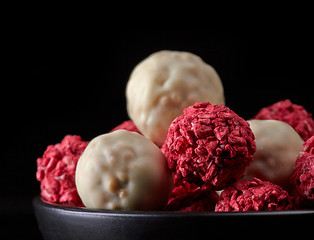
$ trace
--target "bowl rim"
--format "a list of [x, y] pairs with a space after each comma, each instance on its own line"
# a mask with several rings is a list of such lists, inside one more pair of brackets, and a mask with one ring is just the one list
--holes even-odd
[[49, 203], [43, 200], [39, 194], [33, 198], [33, 207], [38, 206], [63, 212], [72, 212], [80, 214], [97, 215], [109, 216], [124, 217], [171, 217], [175, 218], [190, 217], [240, 217], [240, 216], [244, 217], [269, 216], [283, 216], [306, 215], [314, 215], [314, 209], [283, 210], [269, 211], [257, 211], [235, 212], [213, 212], [215, 211], [207, 212], [190, 212], [168, 211], [162, 211], [164, 210], [157, 211], [127, 210], [116, 210], [94, 209], [90, 209], [83, 207], [68, 206], [60, 204]]

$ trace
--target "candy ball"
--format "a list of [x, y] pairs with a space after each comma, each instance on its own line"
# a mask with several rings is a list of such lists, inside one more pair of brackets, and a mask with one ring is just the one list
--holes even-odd
[[76, 172], [76, 184], [78, 192], [84, 204], [88, 208], [92, 208], [112, 210], [155, 210], [162, 209], [168, 200], [172, 185], [172, 175], [168, 169], [165, 157], [159, 148], [153, 143], [140, 134], [124, 130], [117, 130], [113, 132], [101, 135], [93, 139], [86, 148], [78, 162]]
[[275, 120], [248, 120], [250, 126], [255, 136], [256, 147], [256, 151], [253, 157], [253, 162], [247, 168], [245, 172], [245, 178], [248, 180], [255, 177], [272, 182], [283, 187], [287, 187], [289, 183], [289, 178], [293, 170], [296, 159], [302, 148], [303, 141], [299, 135], [291, 126], [284, 122]]
[[314, 208], [314, 148], [313, 144], [314, 136], [306, 141], [303, 145], [302, 151], [299, 155], [295, 163], [294, 169], [290, 179], [292, 195], [295, 197], [296, 203], [299, 207], [304, 208]]
[[300, 135], [303, 140], [305, 141], [309, 138], [314, 135], [314, 121], [311, 114], [307, 112], [303, 106], [292, 103], [289, 99], [287, 99], [275, 103], [272, 105], [263, 108], [255, 115], [254, 119], [266, 120], [267, 119], [279, 120], [287, 123], [294, 128], [296, 132]]
[[77, 192], [75, 184], [75, 171], [78, 160], [88, 143], [87, 141], [82, 141], [81, 137], [76, 135], [66, 135], [61, 142], [54, 145], [49, 145], [45, 151], [42, 157], [37, 159], [37, 169], [36, 176], [37, 180], [41, 182], [40, 186], [42, 199], [50, 203], [56, 203], [71, 206], [83, 206], [82, 202]]
[[226, 187], [222, 192], [219, 198], [215, 208], [216, 213], [217, 212], [260, 211], [287, 210], [294, 209], [292, 198], [286, 191], [279, 186], [266, 181], [263, 181], [257, 178], [253, 178], [251, 181], [247, 181], [239, 182], [231, 186]]
[[224, 105], [212, 105], [207, 102], [202, 103], [197, 103], [185, 109], [184, 114], [176, 118], [170, 126], [165, 144], [161, 147], [167, 159], [169, 168], [177, 174], [179, 178], [183, 178], [189, 182], [193, 182], [201, 186], [204, 184], [218, 190], [235, 181], [241, 178], [247, 166], [251, 163], [255, 149], [254, 135], [247, 121], [240, 117], [234, 112]]
[[203, 102], [207, 101], [213, 104], [225, 104], [224, 95], [222, 82], [214, 68], [206, 63], [199, 57], [189, 52], [169, 51], [164, 50], [154, 53], [149, 56], [138, 64], [131, 73], [126, 89], [127, 107], [128, 115], [142, 134], [155, 143], [160, 146], [163, 144], [166, 138], [168, 128], [171, 123], [177, 116], [181, 115], [183, 109], [197, 102]]

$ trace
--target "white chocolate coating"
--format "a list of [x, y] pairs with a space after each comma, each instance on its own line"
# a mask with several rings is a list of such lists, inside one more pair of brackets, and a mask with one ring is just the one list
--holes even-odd
[[248, 120], [250, 126], [255, 136], [255, 140], [257, 149], [253, 157], [253, 161], [247, 168], [245, 174], [245, 179], [252, 179], [254, 176], [284, 187], [287, 186], [289, 179], [294, 168], [294, 165], [297, 157], [302, 148], [303, 141], [299, 135], [291, 126], [284, 122], [275, 120]]
[[140, 134], [123, 130], [118, 130], [111, 133], [101, 135], [95, 138], [90, 142], [81, 156], [78, 162], [76, 170], [76, 184], [78, 192], [84, 204], [88, 208], [92, 208], [114, 210], [157, 210], [163, 207], [167, 202], [172, 186], [172, 174], [168, 171], [166, 160], [160, 149], [153, 143]]
[[160, 146], [163, 144], [166, 138], [169, 126], [174, 119], [183, 113], [183, 109], [194, 104], [196, 102], [204, 102], [208, 101], [212, 104], [225, 104], [223, 87], [222, 83], [214, 68], [207, 64], [199, 57], [189, 52], [169, 51], [164, 50], [152, 54], [137, 65], [131, 74], [126, 88], [127, 106], [128, 114], [142, 134], [155, 143]]

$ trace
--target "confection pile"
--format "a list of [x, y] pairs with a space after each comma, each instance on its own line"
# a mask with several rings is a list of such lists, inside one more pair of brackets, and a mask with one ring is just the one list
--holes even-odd
[[164, 50], [152, 54], [138, 64], [132, 72], [126, 87], [127, 112], [130, 117], [107, 133], [103, 133], [89, 141], [83, 141], [80, 136], [66, 135], [60, 143], [48, 146], [42, 157], [37, 159], [37, 170], [36, 177], [40, 184], [42, 200], [48, 203], [95, 209], [118, 210], [144, 210], [202, 212], [267, 211], [282, 210], [307, 209], [314, 208], [314, 121], [311, 114], [305, 108], [286, 99], [260, 109], [253, 118], [245, 120], [225, 104], [223, 83], [214, 68], [192, 53], [186, 52]]

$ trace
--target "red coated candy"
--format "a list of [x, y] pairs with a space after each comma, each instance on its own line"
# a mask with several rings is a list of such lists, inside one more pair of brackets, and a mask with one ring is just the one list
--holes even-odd
[[180, 179], [182, 178], [191, 183], [195, 183], [199, 186], [205, 185], [210, 188], [221, 189], [227, 185], [241, 178], [246, 168], [253, 159], [253, 155], [256, 150], [256, 146], [254, 140], [254, 135], [250, 128], [250, 124], [224, 105], [213, 105], [206, 102], [204, 103], [197, 103], [185, 109], [184, 114], [176, 118], [169, 127], [167, 137], [162, 149], [167, 159], [169, 168], [176, 173]]
[[221, 194], [216, 205], [215, 210], [217, 212], [225, 212], [248, 211], [264, 211], [281, 210], [285, 210], [294, 209], [292, 198], [288, 193], [279, 186], [266, 181], [263, 181], [257, 178], [254, 178], [250, 181], [237, 182], [232, 186], [226, 187]]
[[167, 204], [164, 210], [169, 211], [192, 212], [201, 212], [214, 211], [216, 203], [218, 199], [218, 195], [215, 191], [207, 189], [202, 188], [193, 183], [190, 183], [181, 179], [178, 179], [175, 175], [174, 182], [174, 186]]
[[41, 158], [37, 158], [37, 169], [36, 176], [37, 180], [41, 182], [40, 189], [41, 187], [41, 195], [44, 200], [51, 203], [62, 203], [71, 206], [83, 206], [82, 202], [77, 192], [75, 181], [75, 171], [78, 160], [88, 143], [89, 142], [82, 141], [80, 136], [70, 135], [66, 135], [62, 141], [62, 142], [55, 145], [49, 145]]
[[295, 129], [295, 130], [301, 137], [305, 142], [309, 138], [314, 135], [314, 121], [311, 114], [306, 111], [303, 106], [298, 105], [294, 104], [288, 99], [287, 100], [283, 100], [276, 103], [270, 106], [261, 109], [254, 118], [255, 119], [265, 120], [270, 119], [277, 120], [285, 122]]
[[311, 154], [314, 154], [314, 135], [306, 141], [304, 142], [302, 150], [303, 152], [307, 152]]
[[306, 152], [301, 152], [296, 161], [294, 170], [290, 178], [290, 181], [292, 189], [292, 194], [295, 198], [297, 206], [301, 208], [314, 208], [314, 154]]
[[141, 134], [137, 128], [132, 120], [129, 120], [125, 121], [120, 124], [110, 131], [111, 132], [121, 129], [127, 130], [129, 131], [136, 132]]

